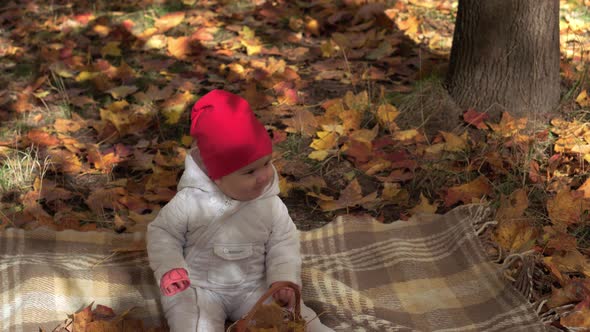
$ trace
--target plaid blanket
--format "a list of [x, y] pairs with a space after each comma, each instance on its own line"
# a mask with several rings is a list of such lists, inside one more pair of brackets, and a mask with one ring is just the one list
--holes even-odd
[[[425, 216], [411, 221], [383, 224], [366, 218], [342, 217], [319, 229], [301, 233], [303, 261], [303, 297], [305, 302], [317, 312], [323, 312], [321, 320], [338, 331], [546, 331], [544, 327], [526, 300], [504, 279], [498, 267], [488, 261], [472, 226], [486, 220], [483, 206], [471, 205], [458, 208], [444, 215]], [[156, 326], [164, 323], [158, 301], [159, 296], [144, 251], [124, 250], [113, 256], [112, 250], [143, 242], [143, 234], [82, 233], [71, 231], [55, 232], [47, 230], [26, 231], [9, 229], [0, 234], [0, 331], [37, 331], [40, 326], [49, 332], [69, 315], [93, 302], [112, 307], [117, 313], [137, 306], [131, 313], [144, 321], [146, 326]]]

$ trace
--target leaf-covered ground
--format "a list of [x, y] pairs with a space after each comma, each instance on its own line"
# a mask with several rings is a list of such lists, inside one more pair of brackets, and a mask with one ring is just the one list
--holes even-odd
[[[419, 212], [443, 213], [460, 204], [485, 201], [496, 207], [498, 224], [490, 238], [500, 250], [499, 258], [532, 256], [536, 270], [530, 301], [544, 304], [544, 310], [575, 312], [561, 319], [561, 326], [590, 328], [590, 184], [587, 173], [590, 151], [589, 97], [586, 69], [590, 15], [586, 1], [561, 1], [562, 109], [544, 125], [527, 126], [528, 120], [506, 114], [500, 119], [489, 119], [483, 110], [458, 110], [441, 87], [451, 45], [456, 1], [401, 0], [397, 1], [176, 0], [48, 1], [8, 1], [0, 5], [0, 152], [0, 230], [7, 227], [121, 231], [141, 231], [174, 194], [188, 146], [188, 109], [197, 98], [213, 88], [224, 88], [247, 98], [272, 135], [275, 146], [275, 164], [280, 173], [282, 195], [300, 229], [319, 227], [340, 213], [369, 214], [384, 222], [405, 219]], [[511, 274], [510, 264], [506, 274], [518, 282], [519, 276]]]

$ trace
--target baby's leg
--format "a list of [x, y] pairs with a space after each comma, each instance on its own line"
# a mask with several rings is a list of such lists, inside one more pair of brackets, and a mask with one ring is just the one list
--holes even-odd
[[225, 308], [219, 295], [211, 291], [196, 287], [197, 293], [197, 300], [200, 313], [198, 321], [198, 332], [221, 332], [225, 331], [225, 323], [226, 317]]
[[334, 330], [328, 327], [321, 323], [320, 318], [322, 317], [316, 317], [317, 315], [312, 309], [308, 307], [302, 302], [301, 305], [301, 314], [305, 321], [308, 322], [306, 329], [307, 332], [333, 332]]
[[187, 332], [191, 331], [193, 332], [197, 330], [197, 322], [199, 318], [199, 311], [197, 306], [196, 289], [190, 287], [185, 290], [178, 293], [172, 296], [161, 296], [162, 304], [167, 321], [171, 332]]

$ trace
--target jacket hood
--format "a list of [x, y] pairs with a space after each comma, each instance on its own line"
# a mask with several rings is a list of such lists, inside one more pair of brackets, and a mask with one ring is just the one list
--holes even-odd
[[[180, 191], [185, 188], [194, 188], [209, 193], [213, 193], [225, 196], [225, 195], [213, 181], [199, 166], [194, 160], [190, 153], [187, 153], [185, 160], [185, 169], [177, 186], [177, 191]], [[255, 199], [255, 200], [278, 195], [280, 191], [277, 171], [273, 164], [273, 179], [260, 196]]]

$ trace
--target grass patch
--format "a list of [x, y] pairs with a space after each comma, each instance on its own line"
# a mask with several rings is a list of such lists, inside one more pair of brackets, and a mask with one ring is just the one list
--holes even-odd
[[11, 191], [23, 191], [33, 186], [34, 181], [38, 176], [41, 180], [44, 177], [49, 165], [47, 158], [44, 160], [40, 160], [38, 149], [32, 146], [24, 150], [12, 150], [8, 151], [0, 162], [0, 194], [4, 194]]

